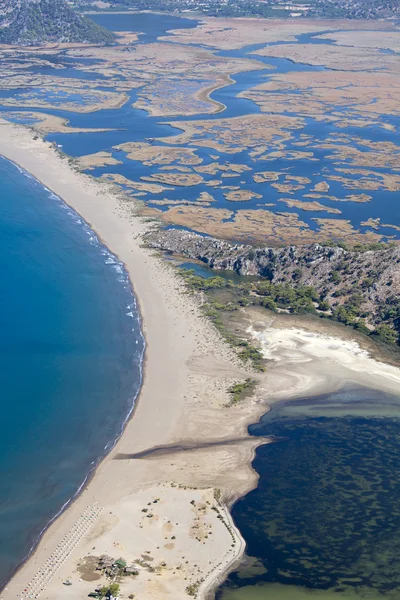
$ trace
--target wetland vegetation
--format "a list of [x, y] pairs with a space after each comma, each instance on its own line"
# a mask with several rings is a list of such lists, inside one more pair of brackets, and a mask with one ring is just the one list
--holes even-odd
[[[354, 32], [348, 22], [334, 23], [330, 39], [322, 22], [282, 21], [282, 29], [264, 26], [270, 21], [247, 21], [213, 20], [202, 23], [170, 16], [105, 14], [92, 16], [115, 32], [116, 44], [100, 47], [39, 48], [25, 53], [2, 47], [1, 117], [30, 125], [75, 158], [82, 169], [119, 185], [127, 196], [141, 199], [144, 216], [154, 217], [170, 225], [183, 226], [215, 237], [258, 244], [307, 244], [332, 238], [350, 245], [397, 240], [399, 227], [391, 211], [400, 187], [399, 168], [400, 155], [396, 135], [400, 93], [397, 55], [381, 51], [383, 30], [386, 44], [396, 52], [398, 32], [392, 24], [380, 22], [378, 26], [361, 23]], [[109, 160], [92, 165], [92, 156], [107, 152]], [[250, 37], [256, 44], [247, 46]]]
[[[275, 598], [302, 598], [311, 592], [310, 598], [340, 600], [345, 598], [396, 599], [400, 592], [399, 579], [400, 513], [398, 503], [400, 480], [398, 468], [400, 423], [398, 399], [367, 390], [349, 389], [329, 395], [278, 405], [249, 430], [255, 435], [274, 435], [276, 442], [259, 448], [253, 466], [260, 475], [258, 487], [236, 503], [233, 509], [233, 516], [247, 543], [247, 557], [217, 593], [217, 600], [261, 599], [271, 595]], [[380, 417], [379, 412], [389, 407], [390, 417]]]

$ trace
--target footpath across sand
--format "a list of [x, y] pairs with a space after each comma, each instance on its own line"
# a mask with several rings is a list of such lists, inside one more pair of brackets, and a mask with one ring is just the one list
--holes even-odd
[[[143, 384], [138, 403], [122, 437], [78, 498], [48, 529], [34, 554], [17, 573], [2, 594], [2, 598], [83, 599], [98, 586], [106, 583], [105, 577], [90, 566], [103, 554], [116, 558], [122, 557], [139, 571], [139, 575], [122, 577], [121, 589], [124, 599], [132, 595], [143, 600], [181, 600], [193, 595], [204, 597], [242, 555], [245, 545], [230, 517], [227, 505], [256, 485], [257, 477], [250, 465], [256, 446], [266, 441], [247, 437], [247, 424], [256, 421], [274, 400], [336, 389], [346, 380], [396, 392], [400, 381], [400, 370], [376, 362], [356, 346], [317, 331], [308, 347], [301, 333], [277, 323], [272, 325], [271, 344], [259, 334], [271, 326], [266, 322], [250, 323], [271, 362], [266, 374], [259, 377], [258, 396], [228, 408], [228, 386], [247, 377], [248, 372], [201, 312], [195, 300], [182, 289], [182, 284], [171, 266], [142, 246], [141, 235], [149, 226], [132, 213], [132, 205], [114, 192], [112, 187], [73, 170], [49, 143], [34, 138], [30, 129], [0, 121], [0, 153], [33, 175], [79, 213], [89, 223], [104, 242], [126, 264], [140, 308], [147, 345]], [[313, 347], [323, 348], [324, 352], [313, 356]], [[89, 514], [90, 526], [82, 525]], [[162, 450], [145, 453], [162, 445]], [[68, 579], [72, 586], [62, 585]]]

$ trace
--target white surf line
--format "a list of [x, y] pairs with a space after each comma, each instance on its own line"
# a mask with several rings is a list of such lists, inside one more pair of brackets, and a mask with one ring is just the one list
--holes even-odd
[[17, 596], [22, 600], [39, 598], [48, 584], [55, 574], [70, 556], [72, 552], [84, 536], [91, 528], [104, 509], [95, 503], [88, 506], [54, 550], [31, 580], [23, 591]]

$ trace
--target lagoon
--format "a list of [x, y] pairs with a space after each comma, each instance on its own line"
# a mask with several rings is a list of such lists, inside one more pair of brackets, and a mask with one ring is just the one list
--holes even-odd
[[253, 435], [273, 435], [276, 442], [258, 448], [253, 466], [260, 476], [258, 487], [234, 505], [233, 516], [247, 543], [246, 556], [241, 565], [218, 590], [217, 600], [260, 600], [266, 598], [333, 600], [368, 598], [372, 600], [399, 598], [400, 590], [399, 578], [400, 513], [398, 502], [400, 479], [398, 470], [400, 422], [399, 398], [371, 390], [352, 388], [318, 397], [279, 403], [250, 430]]

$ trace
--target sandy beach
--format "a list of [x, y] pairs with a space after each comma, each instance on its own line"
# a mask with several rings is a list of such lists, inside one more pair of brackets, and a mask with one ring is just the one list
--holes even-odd
[[[73, 504], [50, 526], [34, 554], [15, 575], [2, 594], [2, 599], [31, 597], [83, 599], [98, 586], [106, 583], [106, 578], [92, 568], [89, 558], [107, 554], [115, 559], [121, 557], [138, 569], [139, 575], [123, 577], [121, 589], [124, 599], [133, 594], [141, 600], [198, 597], [205, 597], [244, 552], [244, 543], [230, 518], [228, 507], [238, 497], [256, 485], [257, 477], [250, 465], [255, 449], [263, 441], [247, 437], [247, 424], [256, 421], [274, 401], [337, 389], [347, 382], [397, 393], [400, 381], [400, 369], [376, 361], [353, 340], [336, 338], [327, 324], [310, 332], [290, 323], [253, 314], [248, 317], [248, 329], [270, 360], [266, 374], [260, 374], [256, 396], [229, 408], [228, 386], [249, 376], [247, 371], [210, 323], [203, 316], [195, 300], [186, 293], [172, 267], [142, 244], [141, 235], [152, 225], [135, 216], [131, 206], [113, 187], [73, 170], [49, 143], [35, 137], [30, 129], [0, 121], [0, 153], [33, 175], [78, 212], [126, 266], [139, 304], [147, 347], [142, 390], [133, 415], [118, 443], [98, 468], [93, 478]], [[72, 586], [62, 585], [68, 578]]]
[[[126, 265], [139, 303], [147, 345], [143, 386], [134, 414], [118, 444], [98, 468], [95, 476], [80, 496], [47, 531], [33, 556], [16, 575], [3, 593], [2, 598], [14, 598], [23, 591], [39, 569], [73, 527], [87, 507], [96, 504], [103, 509], [92, 529], [69, 554], [63, 565], [41, 594], [44, 599], [56, 596], [86, 596], [98, 583], [82, 581], [70, 587], [61, 586], [61, 581], [74, 574], [78, 558], [92, 553], [93, 545], [97, 554], [122, 555], [131, 561], [151, 550], [154, 564], [167, 563], [162, 573], [153, 576], [144, 569], [144, 575], [129, 583], [142, 598], [187, 597], [186, 586], [199, 581], [209, 571], [211, 580], [241, 554], [244, 544], [234, 529], [235, 546], [226, 526], [230, 518], [223, 506], [218, 508], [225, 513], [224, 522], [209, 508], [207, 518], [214, 530], [212, 535], [199, 542], [191, 529], [198, 524], [198, 515], [190, 512], [190, 526], [182, 524], [184, 507], [192, 509], [191, 500], [210, 506], [200, 498], [217, 483], [230, 499], [252, 487], [256, 479], [249, 466], [254, 447], [260, 442], [246, 439], [235, 445], [230, 441], [246, 436], [246, 423], [264, 410], [254, 403], [235, 409], [222, 408], [229, 400], [226, 387], [248, 375], [211, 325], [204, 319], [195, 303], [182, 293], [182, 284], [171, 267], [142, 247], [140, 236], [149, 226], [133, 216], [109, 186], [72, 170], [49, 143], [34, 139], [31, 130], [1, 122], [0, 153], [31, 173], [84, 217], [106, 244]], [[195, 452], [177, 452], [140, 460], [116, 459], [116, 455], [129, 455], [159, 446], [197, 444], [206, 446]], [[161, 500], [153, 519], [145, 518], [141, 509], [158, 496]], [[213, 465], [209, 464], [210, 454], [206, 443], [227, 440], [228, 444], [212, 449]], [[168, 531], [172, 525], [180, 530], [175, 542], [165, 539], [175, 534]], [[104, 548], [92, 540], [104, 538]], [[187, 561], [184, 568], [174, 570], [178, 563]], [[179, 489], [179, 485], [206, 490]], [[167, 512], [168, 519], [162, 516], [161, 505]], [[224, 428], [220, 428], [222, 412], [224, 416]]]

